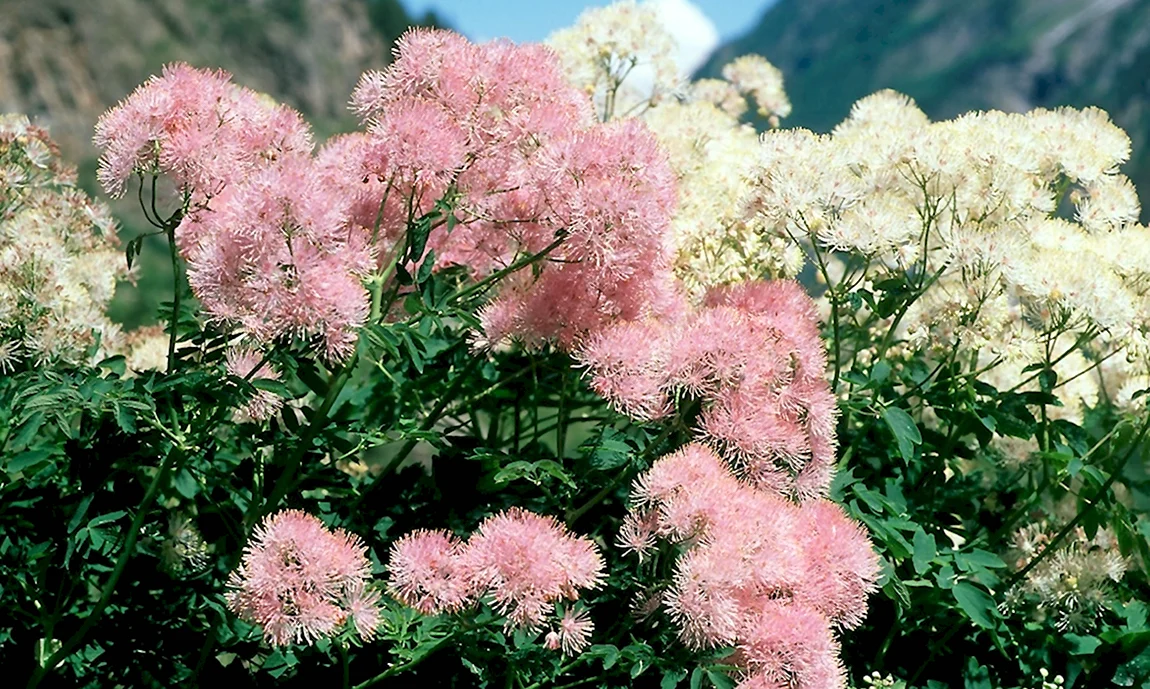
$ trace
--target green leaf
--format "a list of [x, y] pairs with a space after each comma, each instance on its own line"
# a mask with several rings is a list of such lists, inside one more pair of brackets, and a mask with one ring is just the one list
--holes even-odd
[[706, 674], [712, 685], [718, 689], [731, 689], [735, 686], [735, 682], [724, 672], [713, 669], [707, 669]]
[[660, 689], [674, 689], [687, 676], [688, 672], [682, 669], [669, 669], [664, 672], [660, 685]]
[[701, 689], [703, 679], [705, 675], [702, 667], [696, 667], [691, 674], [690, 689]]
[[598, 438], [588, 439], [580, 448], [580, 452], [587, 457], [590, 465], [593, 469], [601, 471], [610, 471], [621, 467], [626, 464], [632, 451], [630, 446], [625, 441], [625, 436], [614, 429], [606, 426]]
[[431, 275], [435, 262], [435, 254], [434, 250], [430, 250], [424, 258], [417, 272], [416, 277], [417, 284], [426, 282]]
[[116, 355], [105, 359], [99, 362], [98, 366], [111, 372], [119, 376], [124, 376], [126, 372], [126, 360], [124, 356], [120, 355]]
[[33, 450], [28, 450], [17, 454], [8, 461], [5, 467], [6, 472], [14, 474], [37, 466], [46, 460], [52, 455], [49, 449], [40, 448]]
[[901, 456], [908, 462], [914, 458], [913, 446], [922, 444], [922, 437], [913, 419], [902, 409], [895, 407], [885, 407], [882, 412], [883, 418], [895, 437]]
[[996, 554], [976, 548], [969, 552], [957, 553], [955, 556], [955, 561], [959, 568], [965, 571], [971, 571], [979, 568], [990, 569], [1007, 567], [1004, 561]]
[[199, 491], [199, 485], [189, 470], [185, 466], [175, 477], [173, 483], [178, 493], [184, 497], [189, 499], [195, 496]]
[[78, 529], [80, 524], [87, 512], [89, 506], [94, 496], [88, 493], [81, 501], [77, 507], [76, 511], [70, 520], [67, 529], [67, 533], [72, 534]]
[[139, 236], [134, 238], [128, 242], [125, 248], [125, 254], [128, 270], [132, 268], [135, 258], [140, 256], [144, 235]]
[[603, 669], [608, 670], [616, 664], [619, 658], [619, 651], [617, 647], [613, 645], [597, 644], [591, 646], [586, 655], [593, 658], [597, 657], [602, 659]]
[[1093, 654], [1102, 643], [1099, 639], [1093, 636], [1086, 636], [1070, 633], [1064, 635], [1064, 637], [1071, 644], [1070, 653], [1073, 655], [1088, 655]]
[[902, 609], [909, 609], [911, 605], [909, 592], [904, 583], [896, 576], [892, 576], [886, 584], [882, 588], [885, 595], [890, 599], [899, 603]]
[[259, 390], [270, 392], [280, 397], [287, 398], [294, 397], [290, 390], [282, 381], [265, 378], [254, 378], [249, 382], [252, 386]]
[[288, 671], [297, 661], [294, 655], [289, 651], [284, 652], [276, 648], [264, 661], [262, 668], [274, 677], [278, 678]]
[[430, 214], [422, 217], [409, 226], [408, 231], [409, 250], [408, 251], [408, 259], [412, 261], [417, 261], [423, 256], [426, 245], [432, 226], [432, 217]]
[[997, 615], [997, 610], [993, 600], [984, 590], [967, 581], [961, 581], [954, 584], [952, 592], [960, 607], [974, 623], [985, 628], [995, 628], [994, 619]]
[[134, 416], [123, 406], [116, 404], [114, 408], [117, 424], [124, 433], [130, 435], [136, 433], [137, 429]]
[[124, 516], [127, 513], [124, 511], [118, 511], [98, 516], [89, 521], [87, 525], [87, 529], [92, 529], [117, 520]]
[[921, 576], [927, 573], [930, 569], [931, 563], [937, 552], [937, 545], [934, 538], [920, 528], [915, 531], [912, 542], [913, 546], [912, 562], [916, 573]]
[[16, 433], [8, 442], [10, 449], [14, 450], [26, 447], [35, 436], [42, 426], [45, 420], [43, 412], [37, 411], [27, 417]]
[[880, 360], [874, 364], [870, 372], [870, 380], [875, 383], [880, 384], [886, 381], [889, 377], [892, 369], [890, 365], [884, 361]]

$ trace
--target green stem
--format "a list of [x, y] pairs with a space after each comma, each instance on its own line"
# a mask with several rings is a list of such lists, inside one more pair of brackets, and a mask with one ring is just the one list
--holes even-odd
[[494, 283], [506, 276], [545, 257], [566, 240], [566, 233], [564, 232], [550, 244], [538, 253], [529, 255], [492, 274], [456, 295], [451, 302], [457, 303], [485, 290]]
[[170, 330], [167, 359], [167, 371], [170, 373], [174, 372], [176, 363], [175, 350], [178, 337], [180, 313], [181, 291], [180, 279], [179, 260], [174, 233], [176, 225], [169, 223], [165, 229], [168, 239], [171, 264], [173, 275], [172, 279], [173, 289], [172, 315], [170, 322]]
[[682, 425], [685, 418], [697, 408], [697, 402], [688, 406], [675, 422], [665, 426], [658, 436], [649, 443], [636, 462], [625, 465], [612, 480], [584, 504], [577, 508], [567, 510], [565, 517], [565, 523], [569, 528], [589, 511], [613, 493], [635, 470], [635, 465], [643, 466], [669, 436]]
[[[459, 372], [442, 396], [433, 410], [424, 420], [420, 427], [423, 432], [429, 431], [443, 416], [447, 407], [455, 396], [459, 389], [469, 378], [474, 369], [484, 361], [484, 357], [473, 357], [464, 371]], [[419, 441], [415, 439], [408, 439], [389, 465], [389, 470], [397, 469], [400, 465], [414, 449]], [[376, 487], [382, 483], [382, 479], [378, 478], [373, 482], [352, 502], [352, 513], [362, 502]]]
[[[1011, 511], [1003, 520], [1002, 525], [992, 532], [986, 525], [980, 525], [980, 531], [972, 535], [969, 541], [971, 545], [979, 542], [984, 539], [989, 539], [992, 534], [1006, 534], [1014, 524], [1040, 501], [1045, 491], [1053, 482], [1051, 473], [1033, 494], [1018, 507]], [[1084, 463], [1097, 451], [1113, 437], [1118, 427], [1117, 426], [1095, 443], [1080, 459]]]
[[557, 413], [557, 433], [556, 444], [557, 458], [561, 461], [565, 455], [567, 423], [566, 422], [567, 413], [566, 404], [567, 380], [567, 371], [565, 369], [560, 372], [561, 377]]
[[412, 668], [418, 665], [432, 655], [449, 641], [452, 637], [448, 635], [437, 642], [429, 649], [419, 657], [401, 664], [393, 666], [372, 678], [355, 685], [353, 689], [366, 689], [377, 684], [387, 678], [396, 675]]
[[329, 414], [335, 402], [350, 378], [356, 363], [356, 354], [352, 357], [329, 382], [328, 388], [324, 398], [288, 459], [285, 467], [274, 486], [271, 494], [257, 509], [258, 501], [253, 499], [253, 509], [249, 513], [245, 529], [249, 531], [256, 521], [276, 507], [287, 493], [302, 462], [313, 441], [327, 424]]
[[342, 673], [342, 685], [343, 689], [349, 689], [350, 685], [350, 660], [346, 642], [339, 642], [337, 645], [341, 659]]
[[172, 450], [165, 458], [147, 490], [127, 533], [121, 552], [95, 606], [78, 629], [34, 672], [27, 686], [31, 689], [39, 685], [47, 672], [51, 670], [75, 650], [102, 616], [110, 602], [116, 586], [123, 574], [133, 554], [145, 519], [161, 487], [167, 480], [174, 466], [181, 463], [185, 457], [183, 448]]
[[1028, 564], [1009, 578], [1002, 589], [1007, 591], [1023, 578], [1056, 549], [1061, 543], [1096, 507], [1120, 476], [1122, 469], [1137, 450], [1150, 428], [1150, 416], [1142, 425], [1138, 434], [1131, 442], [1129, 449], [1112, 467], [1109, 476], [1096, 492], [1085, 508], [1078, 512], [1072, 520], [1064, 526]]
[[[558, 677], [573, 669], [583, 663], [585, 656], [581, 656], [559, 668], [554, 677]], [[581, 684], [585, 684], [600, 677], [594, 677], [589, 679], [577, 680], [573, 682], [561, 685], [556, 685], [553, 689], [561, 689], [565, 687], [577, 686]], [[540, 680], [526, 687], [525, 689], [540, 689], [546, 682], [546, 680]]]

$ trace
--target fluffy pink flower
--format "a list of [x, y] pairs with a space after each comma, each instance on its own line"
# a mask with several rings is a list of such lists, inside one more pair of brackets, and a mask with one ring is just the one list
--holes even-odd
[[733, 661], [745, 667], [753, 680], [748, 686], [780, 686], [796, 689], [839, 689], [846, 686], [845, 672], [838, 657], [839, 648], [823, 616], [801, 605], [773, 600], [763, 608], [745, 638], [739, 642]]
[[594, 544], [585, 539], [575, 537], [553, 518], [513, 508], [484, 520], [463, 550], [459, 560], [459, 567], [478, 588], [490, 591], [495, 607], [516, 627], [537, 628], [553, 609], [554, 602], [561, 599], [577, 600], [579, 589], [594, 588], [602, 583], [604, 563]]
[[623, 322], [595, 333], [575, 353], [576, 358], [591, 369], [590, 386], [597, 393], [634, 418], [645, 420], [661, 418], [671, 411], [669, 391], [671, 386], [667, 375], [671, 345], [665, 321], [649, 319], [644, 321]]
[[839, 505], [826, 500], [814, 500], [803, 504], [800, 509], [800, 519], [804, 526], [801, 532], [801, 549], [808, 578], [805, 585], [795, 589], [795, 601], [818, 612], [838, 626], [848, 629], [857, 627], [866, 616], [866, 597], [874, 591], [879, 573], [878, 559], [862, 526], [848, 517]]
[[[751, 674], [767, 673], [765, 679], [789, 687], [791, 682], [811, 682], [800, 686], [825, 686], [820, 677], [838, 678], [836, 656], [831, 627], [854, 627], [865, 617], [867, 596], [874, 588], [878, 573], [877, 557], [861, 527], [850, 521], [838, 506], [824, 500], [811, 500], [801, 505], [736, 477], [710, 447], [695, 443], [659, 460], [637, 480], [632, 495], [632, 508], [620, 537], [623, 546], [642, 554], [655, 536], [681, 544], [672, 582], [661, 600], [684, 642], [695, 649], [725, 645], [750, 649], [733, 659]], [[769, 637], [770, 619], [802, 622], [795, 638]], [[788, 675], [768, 672], [770, 649], [782, 648]]]
[[653, 135], [638, 120], [599, 126], [556, 141], [540, 151], [540, 189], [547, 200], [546, 222], [566, 236], [562, 244], [546, 257], [538, 277], [508, 282], [497, 299], [512, 305], [518, 330], [503, 334], [534, 346], [550, 340], [569, 350], [590, 335], [612, 323], [669, 315], [679, 309], [680, 297], [670, 269], [671, 251], [667, 234], [676, 199], [673, 174]]
[[460, 570], [459, 559], [462, 543], [446, 531], [419, 530], [407, 534], [392, 545], [389, 560], [389, 591], [397, 600], [426, 614], [436, 614], [460, 609], [471, 600], [474, 588]]
[[574, 611], [569, 609], [564, 614], [558, 624], [557, 634], [559, 645], [564, 654], [573, 656], [579, 654], [589, 645], [591, 634], [594, 628], [593, 623], [585, 610]]
[[[281, 375], [269, 365], [263, 362], [263, 352], [242, 347], [230, 347], [225, 356], [225, 368], [229, 375], [252, 381], [258, 379], [279, 380]], [[257, 389], [253, 397], [239, 410], [241, 417], [247, 417], [258, 422], [266, 420], [276, 414], [282, 406], [283, 398], [269, 391]]]
[[371, 268], [372, 259], [367, 247], [343, 231], [343, 198], [323, 185], [310, 158], [286, 157], [234, 184], [206, 209], [187, 217], [178, 230], [189, 266], [188, 280], [206, 312], [217, 322], [235, 325], [258, 341], [266, 342], [285, 336], [319, 336], [329, 359], [347, 357], [357, 337], [356, 329], [365, 321], [370, 304], [360, 278]]
[[[564, 599], [577, 600], [581, 589], [594, 588], [602, 583], [604, 562], [595, 545], [589, 540], [575, 536], [553, 518], [514, 508], [487, 518], [465, 544], [444, 531], [417, 531], [403, 537], [393, 545], [389, 562], [391, 594], [401, 602], [429, 614], [454, 611], [489, 594], [496, 609], [506, 616], [509, 627], [538, 628], [553, 610], [555, 602]], [[568, 621], [566, 635], [575, 640], [583, 624]], [[577, 640], [562, 641], [568, 647]]]
[[282, 155], [305, 154], [312, 149], [311, 133], [298, 113], [249, 90], [233, 85], [227, 72], [196, 69], [182, 63], [165, 66], [161, 76], [153, 76], [118, 105], [103, 114], [97, 124], [94, 139], [97, 147], [103, 149], [98, 176], [107, 191], [115, 197], [123, 193], [126, 181], [134, 172], [169, 174], [178, 187], [201, 198], [214, 195], [264, 161]]
[[410, 224], [427, 215], [450, 186], [460, 223], [451, 231], [441, 225], [432, 235], [428, 246], [436, 252], [436, 266], [465, 265], [478, 277], [509, 264], [521, 253], [542, 250], [556, 229], [538, 222], [544, 209], [538, 186], [538, 149], [550, 140], [588, 127], [592, 122], [586, 97], [566, 82], [557, 60], [546, 47], [498, 42], [475, 44], [452, 32], [418, 29], [407, 32], [396, 44], [396, 59], [385, 71], [364, 73], [352, 97], [352, 108], [367, 123], [368, 134], [352, 154], [354, 166], [378, 183], [374, 207], [384, 206], [378, 238], [400, 237]]
[[375, 629], [372, 620], [379, 614], [370, 612], [379, 600], [377, 595], [365, 592], [371, 569], [364, 547], [358, 538], [340, 530], [330, 532], [318, 518], [296, 510], [286, 510], [269, 517], [254, 530], [240, 566], [230, 577], [227, 598], [230, 609], [245, 620], [262, 626], [266, 637], [273, 645], [310, 644], [321, 638], [335, 634], [350, 614], [358, 630]]
[[702, 307], [683, 316], [647, 320], [640, 323], [619, 322], [603, 329], [582, 343], [575, 355], [589, 370], [593, 388], [627, 414], [640, 419], [656, 418], [668, 412], [668, 400], [676, 393], [700, 399], [704, 403], [698, 427], [699, 437], [715, 447], [746, 479], [759, 486], [802, 500], [825, 495], [833, 474], [837, 409], [825, 375], [826, 361], [812, 301], [795, 282], [779, 281], [748, 283], [711, 292]]
[[366, 641], [373, 639], [381, 619], [380, 603], [381, 597], [379, 590], [366, 588], [359, 585], [353, 585], [347, 592], [344, 602], [344, 606], [351, 622], [359, 636]]
[[[482, 313], [485, 345], [513, 338], [534, 346], [553, 341], [568, 349], [606, 323], [664, 313], [679, 301], [671, 275], [667, 231], [675, 200], [674, 177], [652, 134], [638, 121], [599, 125], [593, 118], [588, 97], [566, 81], [558, 59], [546, 47], [498, 42], [475, 44], [447, 31], [413, 30], [397, 41], [395, 61], [384, 71], [365, 74], [353, 94], [352, 107], [368, 125], [368, 137], [354, 147], [355, 167], [371, 180], [360, 189], [374, 192], [381, 224], [372, 241], [386, 240], [389, 246], [420, 218], [432, 217], [436, 225], [427, 246], [435, 252], [437, 268], [462, 264], [478, 279], [563, 239], [532, 271], [525, 270], [498, 286], [495, 302]], [[449, 189], [458, 222], [449, 228], [442, 217], [427, 215]]]

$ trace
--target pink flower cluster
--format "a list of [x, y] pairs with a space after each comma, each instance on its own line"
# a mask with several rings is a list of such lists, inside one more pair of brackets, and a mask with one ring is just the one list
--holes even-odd
[[219, 193], [223, 188], [277, 157], [309, 154], [313, 145], [310, 131], [297, 111], [271, 103], [269, 98], [233, 84], [227, 72], [196, 69], [181, 63], [165, 66], [160, 77], [155, 75], [97, 121], [94, 139], [96, 146], [103, 149], [98, 172], [99, 180], [111, 195], [123, 195], [126, 181], [134, 174], [168, 174], [181, 191], [193, 192], [209, 197]]
[[501, 285], [482, 317], [488, 342], [517, 338], [534, 345], [552, 340], [568, 348], [605, 323], [662, 314], [677, 303], [670, 267], [669, 225], [675, 202], [674, 176], [653, 135], [637, 120], [607, 124], [595, 122], [587, 95], [567, 83], [557, 57], [545, 46], [495, 42], [475, 45], [451, 31], [412, 30], [398, 41], [395, 60], [385, 71], [364, 74], [352, 97], [352, 107], [365, 123], [365, 131], [335, 137], [313, 157], [310, 131], [296, 112], [231, 83], [229, 75], [173, 64], [100, 118], [95, 141], [104, 149], [99, 176], [110, 193], [121, 194], [132, 173], [168, 175], [189, 203], [176, 237], [189, 267], [189, 281], [208, 314], [263, 341], [286, 336], [322, 336], [329, 358], [347, 357], [369, 309], [363, 282], [370, 272], [396, 259], [421, 222], [432, 225], [427, 247], [434, 251], [435, 267], [464, 266], [473, 278], [482, 278], [527, 256], [543, 254], [536, 270], [523, 270]]
[[265, 636], [273, 645], [310, 644], [321, 638], [334, 635], [348, 619], [363, 639], [373, 638], [380, 619], [378, 592], [368, 588], [371, 569], [364, 547], [358, 538], [341, 530], [329, 531], [318, 518], [296, 510], [285, 510], [269, 517], [257, 527], [245, 551], [240, 567], [231, 575], [227, 597], [229, 608], [243, 619], [263, 627]]
[[[396, 599], [427, 614], [458, 611], [486, 597], [500, 614], [506, 615], [508, 628], [540, 629], [561, 600], [577, 601], [580, 589], [594, 588], [602, 583], [604, 563], [595, 545], [589, 540], [575, 536], [553, 518], [514, 508], [487, 518], [467, 541], [461, 541], [445, 531], [420, 530], [408, 534], [392, 545], [389, 561], [389, 589]], [[573, 654], [585, 647], [592, 629], [590, 620], [580, 613], [567, 610], [547, 643]]]
[[801, 499], [824, 496], [833, 474], [837, 409], [825, 377], [826, 361], [813, 302], [796, 282], [788, 281], [746, 283], [711, 291], [700, 308], [679, 317], [619, 323], [596, 333], [576, 354], [591, 372], [591, 387], [632, 417], [651, 420], [669, 414], [675, 398], [694, 397], [703, 403], [698, 434], [733, 464], [742, 477], [758, 487]]
[[364, 119], [368, 131], [335, 139], [319, 157], [329, 163], [330, 179], [355, 195], [351, 222], [381, 245], [380, 258], [392, 255], [413, 222], [432, 213], [437, 200], [451, 197], [459, 223], [451, 228], [440, 217], [427, 245], [434, 250], [436, 266], [465, 265], [473, 277], [482, 277], [551, 247], [537, 271], [523, 270], [504, 283], [481, 317], [488, 342], [517, 338], [533, 345], [552, 340], [568, 347], [594, 329], [614, 319], [659, 314], [674, 298], [667, 231], [675, 201], [673, 174], [653, 135], [638, 121], [602, 125], [594, 121], [586, 95], [566, 82], [557, 58], [544, 46], [497, 42], [474, 45], [455, 33], [415, 29], [398, 41], [395, 61], [385, 71], [365, 73], [352, 98], [353, 109]]
[[96, 127], [95, 143], [103, 149], [99, 175], [107, 191], [119, 196], [132, 173], [168, 175], [186, 202], [186, 211], [176, 231], [176, 240], [189, 268], [189, 281], [206, 312], [219, 322], [237, 326], [259, 341], [292, 336], [322, 336], [326, 355], [340, 359], [348, 354], [367, 312], [367, 297], [360, 280], [373, 263], [367, 245], [349, 236], [343, 226], [345, 201], [324, 184], [314, 157], [311, 132], [297, 112], [230, 81], [230, 74], [171, 64], [102, 116]]
[[695, 648], [729, 645], [737, 648], [730, 661], [745, 670], [745, 687], [786, 687], [808, 689], [845, 686], [833, 630], [857, 627], [865, 616], [867, 595], [874, 589], [879, 570], [877, 558], [863, 529], [849, 519], [836, 504], [820, 499], [797, 504], [773, 492], [761, 490], [735, 477], [711, 448], [694, 443], [657, 461], [636, 483], [632, 496], [633, 506], [620, 533], [620, 546], [644, 557], [660, 538], [679, 544], [682, 549], [670, 587], [661, 598], [685, 643]]

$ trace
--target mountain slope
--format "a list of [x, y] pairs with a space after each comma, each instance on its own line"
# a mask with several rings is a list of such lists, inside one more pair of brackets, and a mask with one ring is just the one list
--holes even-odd
[[702, 72], [713, 75], [730, 59], [746, 52], [760, 52], [783, 70], [795, 112], [786, 124], [827, 131], [846, 116], [853, 101], [882, 88], [893, 88], [914, 97], [932, 118], [943, 119], [974, 108], [1024, 111], [1037, 106], [1096, 105], [1106, 109], [1134, 140], [1134, 159], [1126, 169], [1145, 194], [1150, 194], [1150, 0], [816, 0], [780, 0], [747, 35], [719, 49]]

